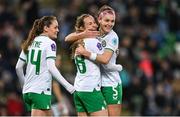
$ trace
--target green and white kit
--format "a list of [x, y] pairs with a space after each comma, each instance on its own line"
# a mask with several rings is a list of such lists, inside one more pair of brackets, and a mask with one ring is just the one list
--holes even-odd
[[[74, 97], [75, 105], [77, 112], [85, 112], [89, 113], [98, 111], [106, 109], [106, 103], [101, 91], [100, 92], [101, 82], [101, 75], [100, 71], [99, 64], [92, 61], [81, 56], [76, 56], [75, 59], [75, 63], [77, 67], [77, 74], [75, 80], [74, 87], [75, 85], [76, 92], [74, 93]], [[103, 53], [103, 49], [101, 45], [100, 41], [94, 38], [95, 39], [84, 39], [84, 41], [85, 49], [91, 52], [95, 52], [99, 54], [101, 54]]]
[[24, 86], [23, 87], [23, 94], [31, 92], [40, 94], [43, 92], [44, 94], [51, 95], [52, 76], [51, 75], [48, 69], [47, 64], [47, 59], [55, 59], [56, 57], [56, 43], [52, 40], [45, 36], [39, 36], [35, 38], [31, 46], [29, 46], [28, 50], [28, 54], [26, 54], [22, 51], [20, 55], [20, 59], [26, 62], [27, 66], [26, 70]]

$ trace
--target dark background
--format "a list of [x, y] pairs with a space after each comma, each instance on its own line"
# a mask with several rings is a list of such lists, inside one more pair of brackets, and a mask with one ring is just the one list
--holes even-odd
[[[58, 18], [60, 26], [60, 33], [57, 41], [58, 49], [58, 54], [60, 54], [62, 58], [62, 65], [60, 70], [64, 77], [73, 84], [75, 76], [76, 70], [70, 56], [70, 51], [69, 47], [70, 45], [64, 42], [64, 37], [68, 34], [74, 31], [74, 24], [77, 16], [83, 13], [88, 13], [95, 15], [100, 7], [105, 4], [109, 5], [115, 9], [116, 13], [116, 22], [114, 29], [117, 33], [119, 37], [119, 54], [117, 62], [123, 65], [124, 70], [120, 73], [123, 83], [123, 104], [122, 115], [162, 115], [160, 116], [169, 115], [180, 115], [180, 37], [180, 0], [0, 0], [0, 115], [9, 115], [13, 116], [24, 115], [28, 115], [24, 107], [21, 96], [21, 90], [15, 70], [15, 66], [21, 50], [20, 46], [22, 41], [27, 37], [28, 32], [36, 18], [39, 18], [45, 15], [54, 15]], [[73, 103], [72, 96], [62, 87], [63, 95], [67, 95], [69, 101], [71, 105], [69, 108], [70, 115], [76, 115]]]

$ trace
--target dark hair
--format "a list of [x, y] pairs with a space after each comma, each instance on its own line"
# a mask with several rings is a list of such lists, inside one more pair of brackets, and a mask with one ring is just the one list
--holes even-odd
[[29, 33], [27, 38], [22, 45], [22, 48], [25, 53], [29, 52], [28, 51], [28, 48], [32, 43], [35, 37], [41, 35], [39, 34], [43, 33], [44, 29], [45, 26], [49, 27], [52, 23], [53, 20], [57, 20], [55, 16], [44, 16], [40, 19], [37, 19], [35, 20], [31, 29]]
[[91, 16], [90, 14], [83, 14], [79, 16], [78, 16], [76, 20], [75, 28], [76, 32], [81, 32], [84, 31], [79, 28], [84, 27], [84, 19]]

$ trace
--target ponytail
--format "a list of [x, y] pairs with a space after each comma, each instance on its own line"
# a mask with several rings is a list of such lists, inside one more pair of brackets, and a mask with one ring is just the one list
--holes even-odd
[[22, 44], [22, 48], [25, 54], [26, 53], [28, 52], [28, 48], [30, 44], [31, 45], [33, 41], [36, 36], [40, 35], [39, 27], [40, 19], [36, 19], [34, 22], [33, 26], [29, 33], [28, 37], [24, 43]]

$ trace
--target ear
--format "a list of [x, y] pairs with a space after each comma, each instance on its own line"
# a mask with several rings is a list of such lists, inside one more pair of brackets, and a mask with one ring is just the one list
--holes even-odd
[[48, 31], [48, 27], [46, 26], [44, 26], [44, 31], [47, 32]]
[[101, 22], [102, 18], [100, 15], [97, 20], [99, 21], [97, 22]]

